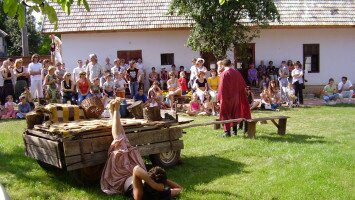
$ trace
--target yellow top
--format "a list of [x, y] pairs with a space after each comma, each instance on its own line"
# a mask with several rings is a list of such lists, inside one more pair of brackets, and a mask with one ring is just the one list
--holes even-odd
[[212, 78], [214, 77], [209, 77], [208, 79], [208, 83], [212, 90], [216, 90], [216, 91], [218, 90], [219, 80], [219, 76], [215, 76], [217, 77]]

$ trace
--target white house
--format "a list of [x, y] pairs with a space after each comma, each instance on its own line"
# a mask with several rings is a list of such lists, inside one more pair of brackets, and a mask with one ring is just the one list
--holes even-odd
[[[195, 52], [186, 46], [191, 20], [178, 16], [167, 15], [170, 0], [88, 0], [91, 12], [86, 12], [83, 7], [73, 6], [71, 15], [67, 16], [57, 7], [59, 23], [56, 31], [47, 19], [44, 23], [43, 32], [61, 34], [63, 54], [63, 59], [67, 66], [73, 68], [77, 59], [87, 58], [90, 53], [96, 53], [103, 64], [105, 57], [116, 58], [133, 58], [142, 57], [145, 65], [148, 69], [173, 63], [177, 66], [183, 65], [188, 68], [191, 64], [191, 59], [200, 56], [201, 52]], [[262, 30], [259, 38], [255, 39], [250, 46], [251, 61], [258, 65], [261, 60], [267, 61], [272, 60], [277, 67], [284, 60], [301, 61], [305, 66], [307, 85], [319, 86], [325, 84], [331, 76], [339, 81], [341, 76], [348, 76], [350, 80], [355, 81], [355, 2], [351, 0], [274, 0], [281, 17], [281, 22], [272, 22], [270, 28]], [[234, 53], [229, 51], [229, 57], [234, 60]]]

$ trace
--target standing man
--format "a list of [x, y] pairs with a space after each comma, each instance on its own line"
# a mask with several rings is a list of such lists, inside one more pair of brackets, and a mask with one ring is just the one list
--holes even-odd
[[79, 78], [80, 75], [79, 74], [84, 71], [85, 71], [85, 68], [84, 68], [82, 60], [78, 60], [77, 62], [78, 66], [77, 67], [73, 69], [73, 79], [75, 83], [79, 80], [80, 76]]
[[89, 57], [91, 62], [88, 64], [86, 69], [87, 77], [90, 81], [92, 84], [94, 80], [96, 78], [101, 78], [102, 74], [103, 76], [102, 68], [98, 62], [98, 60], [96, 54], [90, 54]]
[[282, 61], [281, 66], [279, 70], [279, 87], [280, 85], [281, 98], [283, 102], [288, 102], [287, 93], [288, 84], [289, 84], [288, 78], [290, 75], [289, 69], [287, 65], [286, 66], [286, 61]]
[[43, 64], [39, 63], [39, 55], [37, 54], [33, 54], [31, 60], [32, 61], [28, 66], [28, 71], [30, 75], [31, 82], [30, 91], [33, 98], [38, 98], [38, 103], [41, 97], [42, 99], [43, 97], [43, 93], [42, 80], [41, 75], [42, 65]]
[[62, 42], [58, 37], [53, 34], [52, 34], [49, 36], [52, 41], [51, 47], [51, 51], [52, 51], [54, 55], [54, 59], [53, 63], [58, 63], [58, 62], [62, 63], [62, 49], [61, 51]]
[[[246, 92], [246, 84], [241, 74], [236, 70], [231, 67], [231, 61], [228, 59], [224, 59], [219, 67], [220, 77], [220, 83], [218, 89], [218, 94], [217, 98], [220, 105], [220, 120], [225, 120], [241, 118], [250, 119], [251, 117], [250, 108]], [[237, 123], [225, 123], [224, 126], [224, 137], [230, 137], [231, 135], [235, 136], [237, 132]], [[234, 127], [231, 133], [231, 127]]]
[[145, 68], [142, 62], [142, 60], [140, 57], [137, 61], [137, 67], [139, 71], [140, 75], [139, 79], [138, 77], [139, 81], [138, 79], [139, 83], [139, 88], [144, 88], [144, 85], [146, 77], [146, 73]]

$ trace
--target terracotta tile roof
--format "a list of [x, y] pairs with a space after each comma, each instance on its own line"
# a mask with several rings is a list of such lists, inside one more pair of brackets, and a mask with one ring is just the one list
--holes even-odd
[[[172, 16], [167, 14], [171, 0], [88, 0], [91, 11], [87, 13], [84, 8], [73, 5], [71, 15], [67, 16], [58, 5], [54, 4], [55, 9], [57, 10], [59, 22], [58, 28], [55, 32], [61, 33], [68, 32], [107, 31], [161, 29], [170, 29], [187, 28], [194, 22], [181, 16]], [[272, 22], [271, 25], [276, 26], [355, 26], [355, 2], [352, 0], [274, 0], [281, 17], [281, 23], [276, 22]], [[54, 26], [49, 23], [48, 19], [46, 19], [43, 28], [43, 33], [49, 33], [54, 32]]]

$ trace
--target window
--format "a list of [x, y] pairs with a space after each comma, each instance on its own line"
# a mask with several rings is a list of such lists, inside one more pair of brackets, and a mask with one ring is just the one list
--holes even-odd
[[165, 54], [161, 54], [161, 65], [170, 65], [174, 64], [174, 53], [163, 53]]
[[320, 65], [319, 58], [319, 44], [304, 44], [303, 47], [303, 52], [304, 64], [305, 70], [306, 70], [310, 73], [318, 73], [320, 72], [320, 68], [319, 63]]

